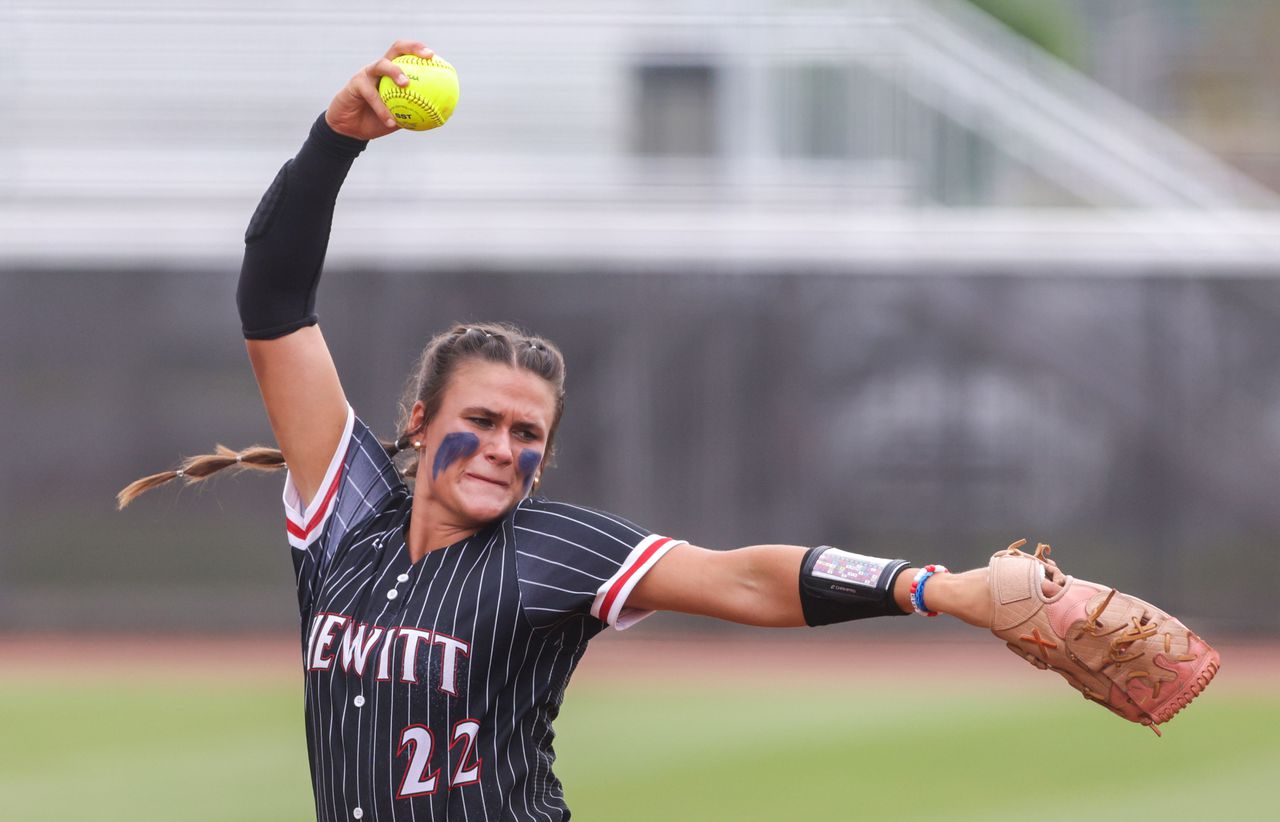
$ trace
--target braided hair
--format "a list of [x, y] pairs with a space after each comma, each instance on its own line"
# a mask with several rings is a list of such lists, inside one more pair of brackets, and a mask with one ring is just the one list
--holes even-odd
[[[555, 398], [555, 409], [543, 462], [550, 465], [554, 452], [554, 438], [564, 410], [565, 394], [565, 368], [563, 356], [556, 346], [543, 338], [529, 334], [508, 323], [475, 323], [457, 326], [432, 338], [419, 357], [417, 368], [407, 381], [400, 401], [397, 428], [401, 433], [395, 440], [381, 442], [387, 454], [397, 461], [397, 468], [410, 482], [417, 473], [418, 450], [410, 447], [421, 429], [410, 430], [411, 410], [418, 401], [424, 403], [423, 426], [438, 413], [452, 376], [464, 362], [479, 360], [504, 364], [538, 374], [552, 386]], [[122, 509], [142, 493], [177, 479], [191, 485], [225, 469], [271, 471], [286, 467], [280, 449], [258, 445], [237, 451], [218, 444], [214, 453], [188, 457], [177, 468], [143, 477], [129, 484], [117, 494], [118, 508]]]

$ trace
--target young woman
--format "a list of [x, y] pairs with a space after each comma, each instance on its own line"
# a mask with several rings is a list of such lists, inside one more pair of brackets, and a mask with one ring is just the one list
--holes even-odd
[[[803, 626], [885, 615], [946, 613], [985, 628], [1013, 602], [1021, 610], [1010, 626], [1024, 626], [1034, 603], [1070, 609], [1079, 624], [1106, 592], [1077, 581], [1068, 604], [1070, 584], [1047, 559], [1010, 549], [988, 568], [958, 574], [824, 547], [761, 545], [730, 551], [705, 550], [602, 512], [532, 497], [553, 448], [564, 405], [564, 364], [554, 344], [501, 323], [458, 326], [430, 340], [405, 399], [396, 442], [380, 443], [349, 406], [312, 308], [335, 199], [351, 163], [370, 141], [397, 129], [376, 91], [380, 76], [406, 82], [391, 59], [401, 54], [433, 55], [422, 43], [402, 41], [350, 79], [315, 124], [300, 153], [282, 168], [250, 222], [237, 298], [251, 361], [280, 450], [260, 448], [191, 458], [181, 469], [142, 479], [120, 492], [122, 506], [144, 490], [175, 478], [197, 480], [225, 467], [288, 468], [284, 500], [302, 618], [307, 735], [318, 818], [563, 820], [570, 816], [553, 770], [552, 727], [568, 681], [590, 638], [609, 625], [624, 628], [654, 611], [670, 610], [761, 626]], [[1018, 653], [1048, 653], [1049, 628]]]

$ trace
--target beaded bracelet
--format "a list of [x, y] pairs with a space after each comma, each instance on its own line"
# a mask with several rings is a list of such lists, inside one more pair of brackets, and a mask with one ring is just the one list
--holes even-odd
[[910, 601], [915, 613], [923, 616], [936, 617], [939, 612], [927, 610], [924, 601], [924, 588], [928, 578], [935, 574], [942, 573], [949, 573], [949, 569], [942, 565], [933, 564], [924, 566], [914, 577], [910, 589]]

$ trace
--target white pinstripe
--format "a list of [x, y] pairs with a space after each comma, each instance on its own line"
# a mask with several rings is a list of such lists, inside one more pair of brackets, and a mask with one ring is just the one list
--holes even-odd
[[[527, 755], [529, 748], [529, 744], [521, 744], [520, 749], [525, 763], [526, 787], [522, 793], [526, 796], [526, 807], [528, 807], [529, 794], [532, 790], [533, 810], [545, 816], [548, 822], [555, 822], [547, 811], [537, 808], [537, 773], [539, 753], [535, 750], [533, 772], [530, 771]], [[529, 703], [540, 717], [543, 709], [537, 702], [536, 698], [537, 692], [535, 680], [538, 664], [548, 643], [545, 634], [543, 642], [539, 643], [537, 655], [532, 666], [528, 667], [530, 678], [530, 696]], [[521, 722], [521, 736], [523, 741], [527, 722]], [[528, 654], [528, 646], [526, 646], [525, 660]]]
[[[486, 669], [486, 694], [491, 693], [490, 679], [493, 669], [493, 649], [497, 646], [498, 613], [493, 620], [493, 631], [490, 644], [490, 663]], [[505, 582], [506, 570], [506, 536], [505, 529], [503, 529], [503, 549], [501, 553], [503, 560], [500, 567], [499, 586], [500, 591]], [[493, 702], [486, 713], [486, 720], [495, 713], [498, 704], [501, 698], [501, 692], [494, 695]], [[498, 739], [497, 734], [493, 734], [493, 762], [496, 768], [498, 763], [502, 761], [497, 749]], [[506, 678], [509, 679], [510, 657], [508, 661]], [[512, 770], [512, 775], [514, 783], [514, 771]]]
[[[530, 513], [538, 513], [561, 518], [570, 521], [588, 528], [620, 544], [626, 545], [626, 542], [606, 532], [568, 516], [544, 510], [533, 509]], [[647, 534], [637, 534], [640, 536], [647, 536]], [[590, 509], [578, 509], [586, 511]], [[634, 530], [627, 526], [629, 530]], [[617, 524], [622, 525], [622, 523]]]
[[631, 524], [619, 518], [597, 510], [562, 502], [554, 502], [555, 506], [566, 508], [601, 517], [633, 533], [638, 537], [642, 538], [648, 536], [648, 532], [638, 529]]
[[[588, 639], [605, 627], [585, 613], [601, 584], [613, 578], [648, 532], [607, 514], [565, 504], [525, 500], [481, 542], [467, 539], [408, 563], [405, 529], [410, 506], [383, 450], [373, 446], [362, 423], [333, 458], [347, 463], [337, 491], [295, 573], [305, 615], [321, 612], [343, 615], [341, 641], [352, 642], [359, 624], [386, 628], [382, 639], [366, 650], [367, 660], [387, 655], [391, 681], [378, 681], [368, 665], [342, 669], [337, 643], [329, 670], [307, 673], [306, 689], [319, 817], [326, 822], [350, 819], [351, 808], [360, 803], [369, 822], [398, 822], [404, 809], [415, 822], [421, 805], [432, 822], [481, 817], [553, 822], [563, 814], [563, 791], [555, 778], [552, 717], [563, 701], [565, 688]], [[392, 800], [403, 775], [396, 765], [399, 727], [405, 721], [432, 728], [432, 771], [439, 770], [436, 795], [403, 801]], [[414, 686], [396, 661], [398, 638], [393, 623], [429, 632], [425, 662], [432, 675]], [[463, 718], [476, 718], [480, 727], [473, 754], [482, 761], [479, 785], [453, 792], [447, 782], [468, 761], [465, 743], [452, 751], [452, 725]], [[430, 637], [438, 634], [467, 644], [439, 646], [455, 656], [432, 658]], [[511, 781], [501, 809], [489, 806], [486, 791]], [[363, 786], [386, 767], [385, 792]], [[457, 696], [433, 694], [446, 674]], [[367, 704], [356, 714], [350, 698], [364, 693]], [[400, 595], [394, 604], [378, 595], [394, 588]], [[407, 569], [408, 579], [397, 587], [390, 578]], [[484, 664], [483, 688], [470, 676]], [[488, 641], [479, 635], [491, 618]], [[470, 631], [462, 624], [470, 607]], [[365, 526], [375, 516], [389, 519]], [[304, 636], [304, 655], [312, 643]]]
[[[492, 550], [496, 535], [495, 530], [495, 536], [490, 538], [481, 554], [468, 570], [461, 583], [461, 588], [465, 589], [466, 584], [471, 574], [482, 562], [487, 567], [488, 559]], [[458, 617], [461, 604], [461, 599], [456, 599], [454, 606], [454, 614], [453, 619], [450, 624], [456, 626], [458, 621]], [[471, 715], [469, 711], [470, 701], [470, 688], [464, 689], [467, 694], [464, 716], [469, 718]], [[464, 822], [469, 819], [465, 799], [462, 803], [463, 809]], [[446, 714], [446, 724], [452, 728], [451, 715]], [[446, 756], [446, 768], [451, 774], [453, 769]], [[480, 609], [476, 608], [472, 612], [478, 615]], [[479, 592], [484, 590], [482, 585], [478, 587]], [[461, 757], [465, 757], [466, 751], [461, 752]], [[482, 790], [480, 795], [483, 796]]]
[[[507, 760], [510, 766], [514, 759], [509, 752], [518, 732], [521, 743], [519, 749], [523, 766], [524, 780], [519, 780], [512, 768], [513, 788], [518, 788], [522, 802], [527, 814], [532, 815], [529, 807], [528, 786], [529, 765], [524, 733], [524, 722], [518, 720], [523, 718], [520, 711], [513, 710], [509, 712], [511, 717], [511, 729], [507, 744], [508, 752]], [[517, 673], [525, 668], [528, 660], [530, 646], [526, 642], [520, 665], [517, 669]], [[511, 698], [514, 706], [519, 704], [518, 678], [512, 688]], [[508, 661], [508, 681], [511, 680], [509, 656]]]
[[[599, 582], [603, 582], [606, 578], [591, 574], [579, 568], [544, 557], [523, 551], [517, 550], [516, 555], [523, 556], [535, 561], [549, 563], [588, 577]], [[518, 527], [517, 530], [525, 530]]]
[[[490, 540], [486, 547], [484, 564], [481, 570], [480, 584], [478, 586], [478, 590], [486, 590], [484, 583], [484, 578], [493, 554], [493, 547], [498, 534], [502, 532], [501, 528]], [[479, 609], [473, 609], [472, 636], [478, 636]], [[488, 815], [487, 803], [483, 790], [478, 791], [481, 799], [482, 818], [487, 819]], [[466, 716], [474, 716], [471, 705], [471, 691], [469, 687], [466, 691]], [[490, 650], [490, 662], [485, 671], [492, 671], [492, 644]], [[455, 625], [457, 618], [457, 613], [455, 607]], [[488, 693], [487, 680], [486, 681], [486, 694]], [[479, 746], [477, 741], [477, 751]]]
[[[545, 704], [540, 704], [536, 707], [544, 729], [540, 742], [535, 748], [535, 770], [533, 783], [535, 787], [545, 787], [544, 781], [539, 777], [540, 769], [545, 768], [548, 778], [552, 778], [550, 758], [552, 754], [547, 743], [552, 733], [552, 724], [547, 712]], [[569, 671], [568, 667], [563, 669], [559, 664], [560, 657], [567, 649], [563, 632], [557, 634], [555, 658], [548, 670], [548, 699], [558, 707], [562, 702], [564, 686], [567, 682], [568, 672], [561, 681], [557, 693], [549, 690], [552, 684], [552, 678], [557, 670]], [[551, 808], [550, 798], [543, 796], [543, 802], [546, 807]], [[579, 625], [581, 629], [581, 619]]]
[[561, 536], [521, 526], [516, 526], [516, 530], [528, 532], [556, 540], [559, 542], [573, 546], [602, 559], [609, 560], [610, 558], [606, 555], [588, 548]]
[[530, 580], [525, 580], [524, 584], [563, 592], [576, 595], [594, 596], [595, 591], [576, 591]]

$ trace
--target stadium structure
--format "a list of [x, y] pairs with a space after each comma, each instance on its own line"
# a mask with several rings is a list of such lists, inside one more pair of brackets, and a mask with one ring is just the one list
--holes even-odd
[[[211, 440], [261, 439], [264, 423], [229, 330], [240, 236], [261, 191], [345, 77], [400, 35], [421, 36], [459, 68], [462, 93], [454, 121], [437, 133], [392, 135], [362, 157], [339, 202], [321, 310], [353, 398], [384, 429], [402, 376], [425, 333], [458, 318], [515, 318], [561, 341], [570, 356], [572, 395], [561, 462], [574, 466], [549, 492], [584, 499], [714, 546], [768, 540], [840, 542], [887, 550], [908, 540], [948, 546], [956, 566], [1016, 528], [1038, 528], [1080, 545], [1085, 573], [1105, 556], [1117, 585], [1150, 573], [1167, 607], [1244, 630], [1280, 630], [1275, 613], [1234, 624], [1240, 580], [1208, 592], [1198, 585], [1196, 551], [1209, 543], [1223, 560], [1280, 571], [1266, 545], [1280, 530], [1269, 482], [1280, 466], [1279, 205], [1277, 195], [961, 1], [869, 0], [826, 2], [663, 0], [391, 2], [355, 14], [348, 2], [221, 4], [207, 0], [144, 0], [128, 5], [16, 2], [0, 7], [0, 74], [10, 95], [0, 180], [0, 279], [11, 372], [24, 387], [0, 400], [10, 418], [39, 420], [0, 480], [0, 492], [36, 531], [59, 516], [30, 490], [71, 484], [92, 495]], [[54, 595], [65, 623], [101, 605], [70, 581], [13, 560], [0, 621], [31, 613], [23, 599]], [[74, 411], [92, 397], [115, 415], [86, 431], [114, 444], [91, 457], [90, 476], [68, 480], [42, 444], [79, 425]], [[21, 352], [42, 337], [36, 307], [53, 307], [75, 320], [71, 344], [37, 364]], [[111, 379], [85, 354], [109, 340]], [[74, 82], [50, 75], [51, 55], [83, 54], [62, 69]], [[269, 505], [258, 534], [275, 533]]]

